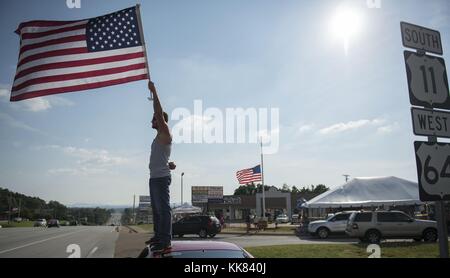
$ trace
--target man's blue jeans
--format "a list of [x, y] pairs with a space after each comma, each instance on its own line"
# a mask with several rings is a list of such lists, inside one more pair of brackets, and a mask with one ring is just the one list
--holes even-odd
[[150, 178], [150, 191], [151, 203], [153, 215], [154, 231], [154, 235], [155, 239], [166, 245], [171, 242], [172, 234], [172, 214], [171, 210], [170, 203], [169, 187], [171, 183], [171, 175], [166, 177], [156, 178]]

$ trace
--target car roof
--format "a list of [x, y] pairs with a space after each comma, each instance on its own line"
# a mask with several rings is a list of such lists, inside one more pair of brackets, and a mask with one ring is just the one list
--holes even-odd
[[238, 251], [242, 251], [242, 249], [235, 244], [227, 242], [215, 241], [172, 241], [172, 252], [183, 251], [188, 251], [211, 250], [217, 250]]

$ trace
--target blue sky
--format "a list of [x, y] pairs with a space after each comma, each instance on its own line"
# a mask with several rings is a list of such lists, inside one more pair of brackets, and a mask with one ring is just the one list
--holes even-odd
[[[417, 180], [415, 164], [409, 102], [400, 31], [400, 20], [441, 30], [446, 61], [450, 44], [450, 1], [382, 0], [380, 9], [368, 9], [365, 0], [343, 1], [326, 0], [314, 1], [146, 1], [142, 3], [143, 21], [152, 78], [159, 90], [164, 108], [169, 112], [181, 107], [193, 110], [194, 100], [203, 100], [203, 107], [232, 108], [278, 108], [280, 113], [280, 150], [276, 153], [265, 157], [266, 183], [280, 186], [284, 183], [300, 186], [323, 183], [329, 186], [338, 185], [344, 181], [343, 173], [353, 177], [370, 176], [395, 176], [412, 180]], [[18, 53], [19, 40], [14, 31], [20, 22], [37, 19], [72, 20], [97, 16], [134, 5], [137, 1], [99, 0], [81, 1], [82, 9], [68, 9], [65, 0], [23, 1], [0, 1], [0, 32], [2, 39], [0, 50], [0, 186], [48, 200], [55, 199], [67, 204], [80, 203], [131, 204], [133, 194], [148, 194], [148, 160], [150, 145], [155, 133], [149, 126], [152, 110], [145, 81], [82, 92], [65, 94], [14, 103], [9, 102], [9, 90], [14, 76]], [[174, 171], [171, 192], [172, 202], [180, 201], [180, 173], [185, 172], [185, 200], [190, 198], [190, 185], [223, 185], [226, 194], [231, 194], [236, 187], [235, 171], [259, 164], [259, 146], [255, 144], [175, 144], [172, 157], [179, 167]], [[334, 37], [329, 23], [342, 4], [356, 10], [361, 19], [361, 31], [350, 39], [348, 53], [344, 51], [343, 42]]]

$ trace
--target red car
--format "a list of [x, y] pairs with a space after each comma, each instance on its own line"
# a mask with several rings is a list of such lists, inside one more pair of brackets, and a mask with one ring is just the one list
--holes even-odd
[[253, 258], [253, 256], [245, 250], [235, 244], [227, 242], [213, 241], [173, 241], [171, 251], [168, 253], [163, 254], [157, 253], [152, 253], [149, 246], [144, 249], [138, 257], [139, 258]]

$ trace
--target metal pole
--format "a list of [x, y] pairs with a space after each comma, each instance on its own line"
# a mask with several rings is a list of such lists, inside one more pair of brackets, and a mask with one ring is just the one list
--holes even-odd
[[[150, 72], [150, 66], [149, 66], [147, 53], [145, 40], [144, 35], [144, 31], [143, 27], [141, 14], [140, 9], [140, 4], [137, 4], [136, 7], [136, 12], [139, 30], [140, 32], [140, 37], [142, 44], [145, 60], [146, 65], [147, 69], [148, 80], [151, 81]], [[150, 94], [150, 98], [147, 99], [152, 100], [153, 100], [153, 96], [154, 95]]]
[[11, 220], [11, 206], [12, 198], [10, 193], [10, 196], [8, 198], [8, 203], [9, 207], [8, 214], [8, 224], [10, 224]]
[[[449, 248], [448, 241], [448, 233], [446, 219], [446, 212], [445, 205], [444, 201], [436, 201], [435, 204], [435, 212], [437, 224], [438, 231], [439, 245], [440, 257], [443, 258], [449, 258], [449, 254], [448, 249]], [[436, 136], [429, 136], [428, 138], [428, 142], [433, 143], [437, 143], [438, 141]]]
[[133, 198], [133, 204], [132, 217], [132, 219], [133, 217], [132, 222], [135, 223], [135, 199], [136, 195], [134, 195]]
[[261, 140], [260, 144], [261, 148], [261, 169], [262, 187], [262, 208], [263, 218], [264, 220], [266, 216], [265, 212], [266, 210], [265, 201], [265, 196], [264, 179], [264, 171], [263, 152], [262, 137]]
[[446, 219], [446, 213], [445, 202], [443, 201], [436, 201], [435, 204], [436, 217], [438, 229], [439, 243], [440, 257], [443, 258], [449, 258], [448, 245], [448, 235]]
[[19, 203], [18, 214], [18, 218], [20, 218], [21, 210], [21, 200], [23, 199], [19, 199]]
[[181, 177], [181, 205], [182, 205], [184, 204], [183, 199], [183, 180], [184, 172], [182, 172]]

